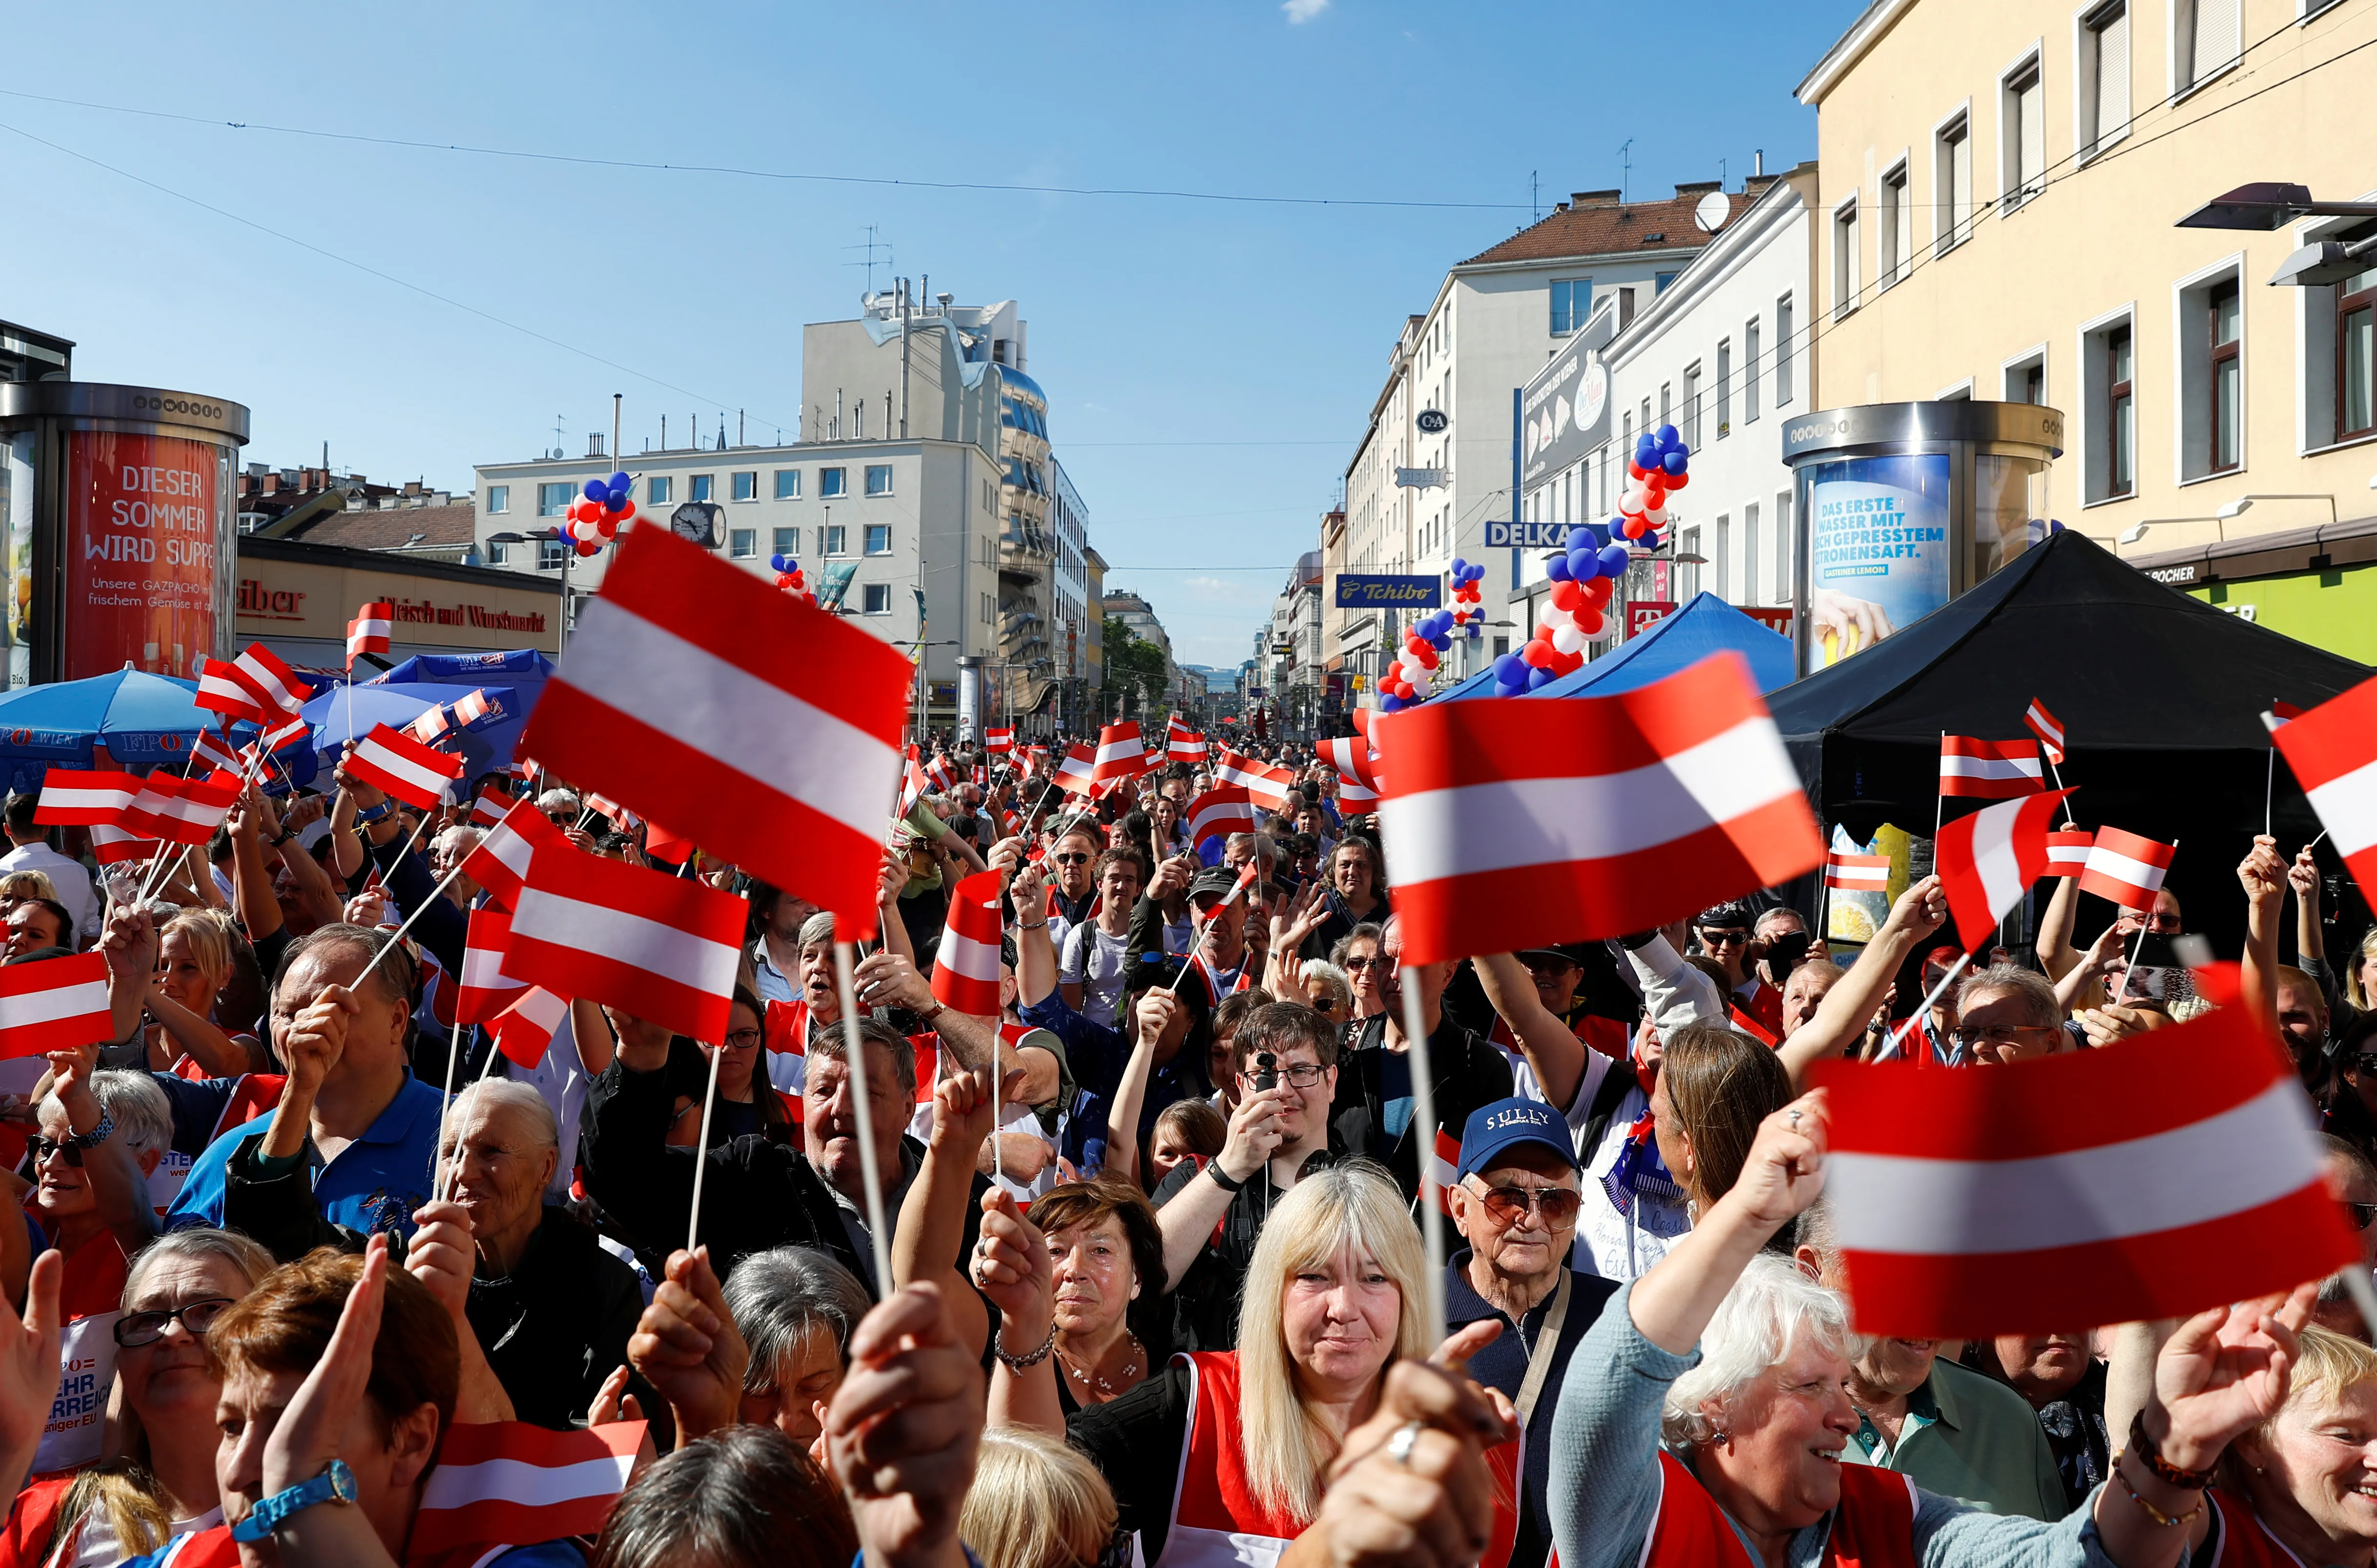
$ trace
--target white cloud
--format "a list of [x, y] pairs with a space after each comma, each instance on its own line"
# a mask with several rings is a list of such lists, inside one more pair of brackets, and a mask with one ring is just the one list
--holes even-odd
[[1214, 576], [1198, 576], [1186, 578], [1181, 585], [1203, 596], [1238, 600], [1265, 597], [1260, 590], [1246, 584]]
[[1300, 24], [1310, 19], [1327, 8], [1331, 0], [1285, 0], [1281, 7], [1291, 24]]

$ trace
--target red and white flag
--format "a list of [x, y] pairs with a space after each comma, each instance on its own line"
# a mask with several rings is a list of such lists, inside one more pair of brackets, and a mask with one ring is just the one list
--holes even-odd
[[1167, 759], [1200, 763], [1209, 755], [1204, 733], [1192, 731], [1177, 715], [1167, 721], [1165, 755]]
[[233, 660], [227, 662], [209, 658], [201, 667], [194, 705], [222, 714], [229, 719], [271, 725], [296, 715], [313, 688], [296, 677], [289, 666], [261, 643], [254, 643]]
[[945, 932], [937, 953], [930, 986], [936, 999], [956, 1012], [994, 1018], [1000, 1016], [1000, 942], [1003, 928], [1001, 885], [1004, 873], [994, 869], [966, 876], [951, 889]]
[[527, 986], [513, 993], [514, 999], [487, 1024], [498, 1050], [520, 1067], [532, 1071], [541, 1065], [570, 1005], [569, 1000], [542, 986]]
[[496, 704], [488, 697], [484, 689], [474, 689], [450, 705], [450, 712], [454, 728], [465, 729], [485, 718], [495, 709]]
[[201, 730], [196, 734], [191, 744], [190, 760], [193, 765], [203, 764], [215, 770], [226, 770], [244, 777], [255, 766], [257, 754], [254, 745], [245, 749], [233, 748], [219, 731]]
[[745, 900], [700, 882], [571, 850], [533, 855], [513, 909], [504, 970], [514, 978], [566, 996], [608, 1003], [637, 1017], [712, 1044], [724, 1039], [747, 917]]
[[1214, 766], [1214, 778], [1218, 783], [1245, 784], [1250, 773], [1260, 769], [1260, 765], [1224, 745]]
[[898, 816], [904, 817], [927, 790], [928, 781], [916, 757], [913, 754], [915, 748], [912, 747], [903, 763], [902, 783], [897, 812]]
[[1935, 865], [1949, 903], [1951, 915], [1966, 952], [1976, 952], [1994, 938], [1999, 922], [2048, 868], [2047, 840], [2056, 806], [2072, 791], [2067, 790], [2025, 796], [1985, 808], [1944, 825], [1935, 844]]
[[160, 837], [170, 843], [189, 846], [206, 844], [238, 799], [246, 782], [237, 774], [218, 770], [204, 778], [181, 780], [172, 800], [157, 806], [153, 812]]
[[1095, 758], [1091, 747], [1085, 742], [1075, 742], [1057, 765], [1051, 779], [1057, 788], [1071, 792], [1087, 793], [1092, 790]]
[[464, 1546], [527, 1546], [599, 1533], [628, 1480], [647, 1427], [641, 1420], [555, 1431], [521, 1422], [452, 1425], [444, 1432], [436, 1465], [428, 1473], [408, 1541], [407, 1556], [416, 1559]]
[[1217, 785], [1190, 802], [1188, 831], [1192, 845], [1201, 847], [1208, 839], [1224, 838], [1232, 833], [1255, 831], [1261, 816], [1242, 785]]
[[1824, 879], [1826, 887], [1839, 890], [1879, 893], [1886, 891], [1892, 867], [1892, 858], [1887, 855], [1868, 855], [1834, 851], [1827, 854], [1824, 870]]
[[92, 824], [89, 828], [95, 860], [103, 866], [151, 859], [161, 847], [153, 835], [142, 834], [107, 824]]
[[1255, 765], [1242, 769], [1241, 778], [1248, 797], [1258, 809], [1266, 814], [1284, 813], [1286, 808], [1287, 792], [1297, 785], [1294, 769], [1280, 765]]
[[2126, 909], [2151, 910], [2175, 852], [2175, 846], [2108, 826], [2098, 829], [2078, 880], [2078, 890], [2104, 897]]
[[161, 838], [168, 830], [167, 819], [183, 785], [183, 780], [161, 768], [153, 768], [150, 773], [140, 779], [137, 792], [120, 815], [117, 826], [144, 837]]
[[957, 781], [953, 766], [946, 754], [938, 753], [924, 767], [924, 776], [931, 790], [936, 792], [946, 792]]
[[2046, 875], [2057, 877], [2077, 877], [2084, 868], [2096, 836], [2085, 829], [2052, 830], [2048, 837], [2049, 867]]
[[1992, 742], [1949, 734], [1941, 739], [1939, 794], [1944, 797], [2004, 800], [2043, 790], [2045, 782], [2037, 744], [2034, 741]]
[[471, 849], [464, 860], [463, 873], [508, 908], [515, 908], [534, 856], [541, 849], [556, 855], [579, 853], [559, 828], [536, 809], [533, 801], [523, 799], [484, 834], [480, 843]]
[[314, 728], [301, 714], [289, 719], [276, 727], [267, 729], [262, 738], [262, 747], [268, 753], [275, 753], [309, 738]]
[[363, 604], [347, 628], [347, 668], [351, 673], [358, 656], [386, 654], [390, 650], [394, 604], [388, 601], [375, 601]]
[[2377, 679], [2372, 679], [2283, 723], [2276, 710], [2265, 717], [2275, 742], [2365, 897], [2377, 898]]
[[389, 795], [423, 810], [433, 809], [443, 801], [447, 789], [463, 772], [463, 758], [436, 749], [383, 723], [375, 726], [357, 744], [345, 762], [343, 771]]
[[1429, 1174], [1433, 1182], [1432, 1197], [1439, 1208], [1449, 1218], [1451, 1214], [1448, 1190], [1456, 1185], [1461, 1149], [1460, 1140], [1440, 1125], [1436, 1128], [1429, 1166]]
[[113, 770], [73, 771], [53, 767], [46, 772], [33, 819], [39, 825], [116, 825], [140, 791], [141, 779], [127, 772]]
[[1101, 731], [1093, 760], [1092, 784], [1094, 791], [1101, 794], [1126, 780], [1137, 778], [1148, 768], [1141, 729], [1137, 721], [1122, 721], [1105, 725]]
[[402, 727], [400, 732], [425, 744], [436, 742], [448, 731], [449, 726], [446, 708], [441, 705], [432, 705]]
[[509, 942], [509, 916], [503, 910], [488, 904], [470, 911], [460, 983], [458, 1016], [462, 1023], [476, 1024], [488, 1022], [518, 998], [525, 983], [502, 973], [502, 962]]
[[483, 789], [473, 802], [467, 825], [484, 829], [493, 827], [518, 803], [517, 800], [498, 786], [489, 784]]
[[2302, 717], [2307, 710], [2295, 705], [2280, 700], [2275, 700], [2264, 723], [2273, 731], [2282, 724]]
[[984, 748], [986, 754], [994, 755], [1010, 754], [1014, 748], [1014, 733], [1011, 725], [986, 728], [984, 732]]
[[901, 782], [901, 742], [914, 666], [884, 641], [655, 526], [638, 521], [622, 535], [615, 560], [532, 716], [520, 744], [563, 776], [611, 795], [770, 884], [845, 916], [863, 936], [873, 930], [884, 817]]
[[2322, 1154], [2297, 1075], [2273, 1040], [2240, 1010], [2220, 1008], [2189, 1023], [2104, 1047], [1975, 1071], [1929, 1074], [1842, 1061], [1817, 1064], [1813, 1082], [1830, 1091], [1825, 1183], [1858, 1333], [1904, 1337], [1975, 1337], [2051, 1331], [2059, 1324], [2180, 1317], [2224, 1302], [2282, 1291], [2359, 1260], [2359, 1242], [2322, 1175]]
[[1728, 651], [1629, 693], [1547, 704], [1514, 697], [1425, 704], [1372, 723], [1388, 785], [1379, 812], [1407, 962], [1425, 963], [1642, 931], [1821, 866], [1825, 850], [1799, 782], [1742, 656]]
[[2051, 713], [2040, 699], [2033, 698], [2025, 713], [2025, 722], [2037, 740], [2049, 762], [2058, 766], [2065, 759], [2063, 725]]
[[114, 1031], [107, 992], [107, 971], [104, 955], [94, 952], [73, 956], [0, 967], [0, 1059], [14, 1059], [81, 1047], [114, 1038]]
[[253, 691], [241, 678], [236, 665], [232, 661], [205, 657], [197, 671], [197, 685], [192, 698], [195, 706], [220, 714], [225, 723], [235, 722], [264, 723], [268, 718]]

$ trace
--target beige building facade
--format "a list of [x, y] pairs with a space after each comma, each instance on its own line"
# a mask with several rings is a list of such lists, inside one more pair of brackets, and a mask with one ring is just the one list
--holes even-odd
[[2067, 449], [2046, 479], [2043, 514], [2092, 535], [2179, 585], [2218, 600], [2222, 551], [2265, 536], [2344, 535], [2377, 511], [2377, 387], [2371, 384], [2377, 268], [2327, 287], [2268, 286], [2287, 255], [2308, 241], [2377, 233], [2377, 221], [2301, 219], [2264, 232], [2175, 225], [2215, 196], [2252, 182], [2295, 182], [2323, 202], [2366, 200], [2377, 186], [2377, 138], [2367, 134], [2367, 106], [2377, 98], [2376, 0], [1875, 0], [1798, 88], [1819, 112], [1816, 408], [1960, 397], [2044, 402], [2067, 414]]

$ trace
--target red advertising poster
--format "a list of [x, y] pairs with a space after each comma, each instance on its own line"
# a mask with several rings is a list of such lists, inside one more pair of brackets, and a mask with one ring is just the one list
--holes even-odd
[[214, 651], [216, 640], [217, 509], [220, 448], [207, 442], [173, 437], [78, 430], [67, 434], [64, 529], [64, 680], [87, 678], [131, 665], [152, 673], [194, 678], [198, 659]]
[[1677, 605], [1670, 601], [1636, 600], [1627, 604], [1627, 635], [1630, 638], [1642, 635], [1676, 611]]

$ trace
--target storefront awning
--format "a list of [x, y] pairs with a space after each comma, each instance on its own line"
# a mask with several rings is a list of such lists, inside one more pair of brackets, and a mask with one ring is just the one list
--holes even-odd
[[2377, 517], [2365, 517], [2122, 558], [2126, 563], [2156, 581], [2180, 588], [2215, 581], [2232, 581], [2377, 561]]

